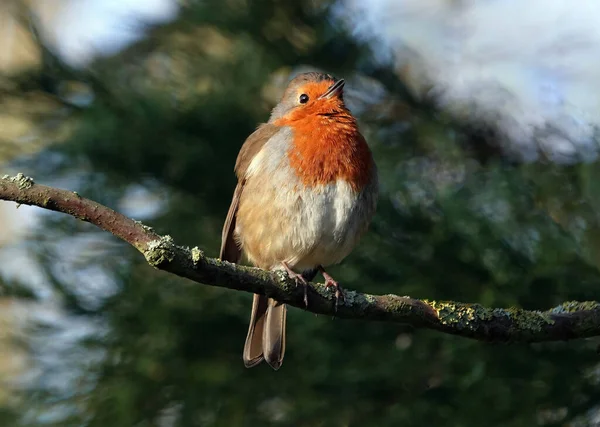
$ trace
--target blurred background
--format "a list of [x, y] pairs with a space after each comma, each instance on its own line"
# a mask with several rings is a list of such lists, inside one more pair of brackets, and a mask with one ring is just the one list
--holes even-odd
[[[600, 3], [593, 0], [492, 0], [354, 0], [293, 2], [281, 0], [1, 0], [0, 13], [0, 174], [23, 172], [41, 183], [75, 190], [170, 235], [181, 245], [196, 246], [217, 257], [221, 230], [235, 183], [233, 167], [239, 147], [259, 122], [265, 121], [291, 74], [316, 68], [348, 79], [346, 98], [373, 150], [380, 172], [382, 198], [371, 230], [347, 261], [330, 271], [347, 289], [544, 310], [568, 300], [600, 299], [600, 182], [599, 147]], [[150, 268], [136, 251], [103, 232], [67, 216], [0, 201], [0, 426], [134, 426], [138, 427], [239, 426], [600, 426], [600, 370], [597, 339], [535, 345], [493, 345], [394, 324], [336, 320], [290, 308], [286, 362], [278, 373], [264, 365], [247, 371], [240, 360], [252, 295], [199, 285]]]

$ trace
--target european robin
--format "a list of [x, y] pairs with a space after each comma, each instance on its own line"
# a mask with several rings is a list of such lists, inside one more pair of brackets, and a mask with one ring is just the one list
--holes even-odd
[[[305, 304], [307, 283], [320, 271], [327, 287], [335, 287], [336, 303], [341, 294], [338, 284], [323, 268], [341, 262], [351, 251], [367, 229], [376, 208], [378, 193], [377, 170], [370, 150], [343, 98], [344, 81], [322, 73], [311, 72], [298, 75], [290, 81], [279, 104], [273, 109], [269, 121], [261, 125], [247, 138], [238, 155], [234, 169], [238, 180], [222, 234], [221, 259], [237, 263], [244, 254], [252, 265], [268, 270], [283, 269], [299, 284], [305, 287]], [[251, 368], [264, 360], [276, 371], [282, 365], [285, 349], [286, 305], [264, 296], [254, 295], [249, 328], [243, 352], [244, 365]]]

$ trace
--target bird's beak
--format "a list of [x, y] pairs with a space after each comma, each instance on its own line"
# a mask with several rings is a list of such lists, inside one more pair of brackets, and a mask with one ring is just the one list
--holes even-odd
[[341, 94], [345, 83], [345, 79], [340, 79], [330, 86], [327, 91], [318, 98], [319, 99], [326, 99], [331, 98], [340, 94]]

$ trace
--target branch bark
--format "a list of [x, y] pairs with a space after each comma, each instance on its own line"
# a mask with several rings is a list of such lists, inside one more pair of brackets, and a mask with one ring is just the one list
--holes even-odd
[[[335, 310], [333, 293], [321, 284], [311, 283], [309, 290], [309, 304], [308, 311], [348, 319], [396, 322], [484, 341], [528, 343], [576, 339], [600, 335], [600, 304], [594, 301], [580, 302], [567, 302], [546, 311], [530, 311], [517, 308], [487, 308], [480, 305], [448, 301], [421, 300], [398, 295], [373, 295], [345, 290], [345, 298]], [[176, 245], [170, 236], [157, 234], [154, 230], [109, 208], [71, 191], [35, 184], [31, 178], [18, 174], [17, 176], [0, 178], [0, 199], [39, 207], [67, 214], [83, 221], [91, 223], [130, 244], [142, 253], [151, 266], [202, 284], [267, 295], [292, 306], [304, 308], [303, 292], [284, 272], [274, 272], [238, 265], [208, 257], [198, 248], [189, 248]]]

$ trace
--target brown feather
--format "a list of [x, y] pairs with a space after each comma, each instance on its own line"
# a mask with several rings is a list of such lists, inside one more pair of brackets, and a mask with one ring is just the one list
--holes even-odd
[[268, 307], [265, 318], [262, 342], [262, 347], [265, 361], [274, 369], [277, 370], [281, 367], [283, 361], [285, 350], [286, 330], [285, 332], [286, 322], [286, 316], [287, 310], [286, 305], [269, 298], [268, 303]]
[[262, 148], [267, 141], [279, 131], [281, 130], [281, 127], [268, 123], [260, 125], [247, 139], [242, 146], [238, 155], [234, 169], [239, 181], [243, 181], [247, 169], [253, 159]]
[[243, 351], [243, 357], [244, 365], [248, 368], [254, 367], [264, 360], [274, 369], [277, 370], [281, 367], [283, 361], [285, 350], [285, 330], [287, 309], [285, 305], [265, 296], [254, 294], [250, 323], [248, 332]]
[[237, 243], [234, 235], [236, 224], [236, 216], [243, 184], [239, 182], [235, 189], [233, 197], [224, 225], [222, 233], [222, 240], [220, 252], [220, 259], [228, 262], [238, 263], [241, 258], [241, 249]]
[[263, 353], [263, 337], [266, 314], [268, 307], [268, 298], [262, 295], [254, 294], [250, 323], [243, 351], [243, 357], [244, 365], [248, 368], [255, 366], [264, 360]]

